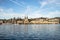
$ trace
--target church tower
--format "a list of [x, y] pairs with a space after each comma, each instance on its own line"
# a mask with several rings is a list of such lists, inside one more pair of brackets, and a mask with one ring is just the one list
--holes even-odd
[[28, 24], [29, 23], [28, 16], [25, 16], [24, 20], [24, 24]]

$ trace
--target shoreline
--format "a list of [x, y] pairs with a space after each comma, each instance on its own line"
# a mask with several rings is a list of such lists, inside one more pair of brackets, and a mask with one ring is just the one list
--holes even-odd
[[[21, 23], [25, 25], [32, 24], [55, 24], [53, 23]], [[13, 24], [11, 23], [2, 23], [4, 24], [0, 24], [0, 25], [7, 24]], [[22, 25], [20, 24], [15, 24], [18, 25]], [[57, 24], [58, 24], [58, 23], [54, 23]], [[59, 24], [60, 24], [60, 23], [59, 23]]]

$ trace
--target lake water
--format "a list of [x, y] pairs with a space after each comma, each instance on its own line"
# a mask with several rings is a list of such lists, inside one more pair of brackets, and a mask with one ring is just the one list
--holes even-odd
[[20, 25], [16, 24], [18, 25], [14, 24], [4, 24], [0, 25], [0, 40], [60, 40], [60, 24], [22, 24]]

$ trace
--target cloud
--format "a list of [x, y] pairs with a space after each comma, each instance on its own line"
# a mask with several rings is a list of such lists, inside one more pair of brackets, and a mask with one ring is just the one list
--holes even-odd
[[54, 4], [59, 3], [60, 3], [60, 0], [47, 0], [48, 3], [56, 3]]
[[17, 18], [18, 17], [24, 18], [22, 17], [26, 15], [25, 14], [13, 12], [15, 11], [11, 8], [7, 9], [1, 9], [5, 11], [1, 11], [0, 14], [0, 19], [3, 18], [3, 19], [7, 19], [15, 17]]
[[45, 16], [50, 17], [60, 17], [60, 11], [52, 11], [54, 12], [50, 12]]
[[[49, 11], [45, 9], [40, 9], [36, 10], [33, 11], [33, 12], [30, 11], [31, 13], [27, 15], [31, 18], [35, 18], [40, 17], [60, 17], [60, 11], [57, 10], [53, 11]], [[31, 10], [33, 9], [29, 9]]]
[[4, 11], [2, 10], [4, 9], [0, 8], [0, 12]]
[[24, 15], [23, 14], [13, 13], [8, 13], [10, 14], [2, 13], [4, 14], [0, 15], [6, 19], [13, 18], [13, 17], [17, 18], [18, 17], [22, 17], [22, 19]]
[[24, 7], [22, 4], [24, 3], [19, 3], [13, 0], [8, 0], [14, 3], [19, 6]]
[[[35, 11], [33, 11], [33, 12], [31, 11], [32, 9], [30, 9], [30, 7], [29, 7], [26, 9], [26, 12], [28, 12], [28, 15], [27, 15], [29, 18], [39, 18], [39, 17], [60, 17], [60, 11], [52, 11], [52, 12], [48, 12], [46, 14], [44, 14], [45, 12], [43, 13], [43, 10], [35, 10]], [[16, 17], [17, 18], [17, 17], [24, 18], [26, 16], [26, 13], [24, 12], [23, 13], [16, 13], [16, 12], [14, 12], [14, 10], [12, 8], [9, 8], [9, 9], [3, 9], [1, 8], [3, 11], [0, 12], [0, 20], [2, 17], [3, 19], [9, 19], [10, 18]], [[5, 11], [6, 10], [6, 12]], [[27, 11], [27, 10], [29, 10]], [[29, 11], [29, 12], [28, 12]]]
[[43, 8], [46, 4], [47, 6], [47, 2], [40, 2], [41, 6], [40, 8]]
[[4, 18], [7, 19], [15, 17], [17, 18], [18, 17], [25, 18], [23, 17], [28, 16], [30, 18], [34, 18], [42, 16], [42, 14], [40, 14], [40, 10], [37, 10], [32, 12], [33, 9], [29, 6], [28, 5], [25, 11], [26, 12], [21, 13], [17, 13], [13, 11], [15, 10], [11, 8], [7, 9], [1, 9], [5, 11], [0, 12], [0, 18]]
[[10, 13], [14, 11], [14, 9], [10, 8], [6, 10], [7, 13], [11, 12]]
[[[53, 4], [57, 5], [55, 6], [60, 5], [60, 0], [46, 0], [38, 3], [42, 5], [41, 6], [40, 8], [42, 8], [47, 5], [51, 5]], [[54, 5], [53, 6], [54, 8]]]
[[0, 15], [0, 18], [5, 19], [15, 18], [14, 17], [16, 18], [21, 17], [19, 18], [24, 18], [25, 15], [23, 14], [14, 13], [8, 14], [4, 13]]

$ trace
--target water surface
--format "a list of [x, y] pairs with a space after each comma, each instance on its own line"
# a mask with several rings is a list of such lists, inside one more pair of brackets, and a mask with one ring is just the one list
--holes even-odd
[[1, 25], [0, 26], [0, 39], [11, 40], [60, 40], [60, 24], [25, 24], [27, 25], [23, 24], [20, 25], [16, 24], [18, 25], [14, 24], [3, 24]]

